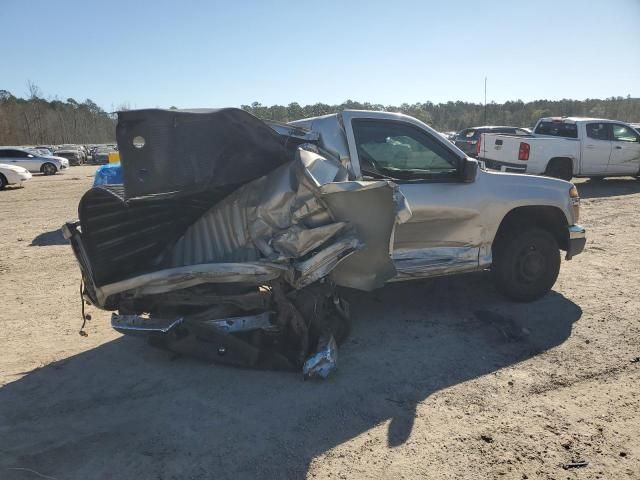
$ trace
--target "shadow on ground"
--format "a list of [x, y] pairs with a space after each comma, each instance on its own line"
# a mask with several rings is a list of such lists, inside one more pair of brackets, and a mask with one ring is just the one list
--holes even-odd
[[640, 193], [640, 180], [630, 177], [627, 178], [613, 178], [597, 180], [590, 180], [577, 184], [578, 190], [581, 198], [587, 199], [592, 198], [600, 198], [627, 195]]
[[335, 375], [325, 382], [303, 382], [300, 374], [245, 370], [206, 364], [186, 358], [176, 358], [133, 338], [120, 338], [89, 351], [43, 367], [0, 389], [0, 478], [31, 479], [33, 474], [16, 468], [28, 468], [58, 479], [114, 478], [302, 478], [313, 458], [390, 419], [386, 441], [390, 448], [404, 443], [411, 435], [417, 405], [441, 389], [482, 376], [527, 359], [562, 343], [570, 335], [572, 324], [580, 318], [582, 309], [556, 292], [533, 304], [511, 304], [495, 294], [485, 273], [420, 283], [390, 285], [374, 293], [349, 292], [354, 318], [353, 334], [340, 351], [340, 366]]
[[46, 246], [61, 245], [65, 245], [69, 243], [64, 237], [61, 229], [57, 229], [55, 230], [41, 233], [34, 238], [29, 246]]

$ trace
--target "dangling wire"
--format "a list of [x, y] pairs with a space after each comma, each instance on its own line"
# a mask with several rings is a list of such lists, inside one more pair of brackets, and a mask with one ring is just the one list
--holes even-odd
[[84, 337], [88, 337], [88, 333], [84, 330], [86, 323], [87, 317], [85, 314], [85, 302], [83, 296], [83, 281], [81, 278], [80, 287], [80, 293], [81, 307], [82, 323], [81, 328], [79, 331], [79, 335], [83, 336]]

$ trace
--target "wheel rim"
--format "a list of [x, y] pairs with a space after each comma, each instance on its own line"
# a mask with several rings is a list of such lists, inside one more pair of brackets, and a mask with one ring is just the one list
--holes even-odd
[[545, 263], [545, 259], [542, 253], [535, 245], [529, 245], [521, 250], [519, 254], [516, 266], [519, 279], [525, 283], [533, 283], [540, 279], [543, 275], [546, 268]]
[[54, 168], [53, 166], [49, 164], [45, 164], [43, 168], [44, 168], [44, 173], [48, 175], [50, 175], [55, 172]]

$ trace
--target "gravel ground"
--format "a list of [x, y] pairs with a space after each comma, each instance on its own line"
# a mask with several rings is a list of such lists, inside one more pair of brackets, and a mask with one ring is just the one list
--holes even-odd
[[[80, 337], [79, 269], [58, 228], [65, 220], [75, 217], [78, 199], [90, 185], [95, 167], [72, 167], [69, 172], [51, 178], [37, 175], [22, 188], [0, 192], [2, 306], [0, 316], [0, 479], [121, 479], [298, 478], [607, 479], [640, 478], [639, 314], [640, 252], [640, 181], [626, 179], [576, 183], [584, 200], [581, 221], [588, 229], [587, 251], [564, 265], [553, 293], [532, 304], [513, 304], [498, 296], [485, 273], [409, 284], [394, 284], [372, 294], [350, 293], [355, 322], [352, 335], [340, 352], [340, 369], [328, 382], [304, 382], [297, 374], [246, 370], [211, 365], [170, 355], [110, 330], [108, 313], [89, 308], [88, 337]], [[585, 461], [586, 466], [565, 469], [567, 463]]]

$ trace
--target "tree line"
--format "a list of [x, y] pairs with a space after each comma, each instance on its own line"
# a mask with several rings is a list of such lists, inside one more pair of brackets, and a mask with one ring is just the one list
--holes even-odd
[[[584, 116], [613, 119], [630, 122], [640, 122], [640, 99], [628, 96], [603, 99], [569, 100], [508, 101], [500, 104], [492, 103], [485, 105], [461, 101], [441, 103], [426, 102], [393, 106], [348, 100], [338, 105], [319, 103], [303, 106], [295, 102], [285, 105], [266, 106], [256, 102], [240, 107], [262, 119], [286, 122], [304, 118], [339, 112], [346, 109], [400, 112], [417, 118], [440, 131], [458, 131], [468, 127], [487, 124], [532, 127], [540, 117], [553, 116]], [[27, 98], [16, 97], [6, 90], [0, 90], [0, 145], [58, 144], [69, 143], [106, 143], [115, 141], [115, 116], [105, 111], [88, 98], [80, 103], [72, 98], [62, 101], [58, 99], [48, 100], [44, 98], [39, 88], [28, 82], [29, 93]], [[129, 109], [124, 104], [120, 109]]]
[[501, 103], [492, 103], [485, 105], [460, 101], [435, 104], [431, 102], [409, 104], [405, 103], [398, 106], [393, 106], [348, 100], [338, 105], [319, 103], [303, 106], [297, 103], [291, 103], [286, 106], [279, 105], [265, 106], [257, 102], [247, 105], [241, 105], [243, 109], [262, 119], [284, 122], [310, 117], [334, 113], [347, 109], [398, 112], [417, 118], [439, 131], [458, 131], [468, 127], [486, 125], [506, 125], [520, 127], [532, 127], [539, 118], [550, 116], [575, 116], [605, 118], [629, 122], [640, 122], [640, 99], [628, 96], [603, 99], [569, 100], [539, 100], [526, 103], [520, 100]]
[[101, 143], [113, 142], [115, 138], [115, 117], [106, 112], [90, 99], [79, 102], [72, 98], [62, 101], [58, 99], [48, 100], [44, 98], [39, 88], [33, 84], [28, 83], [29, 93], [28, 98], [20, 98], [15, 96], [8, 91], [0, 89], [0, 145], [43, 145], [72, 143], [76, 144]]

